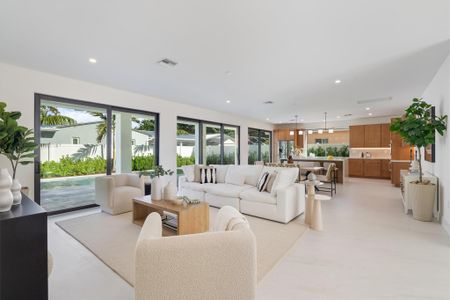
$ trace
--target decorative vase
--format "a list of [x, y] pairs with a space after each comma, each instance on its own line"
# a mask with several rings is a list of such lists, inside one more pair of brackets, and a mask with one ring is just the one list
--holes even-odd
[[176, 184], [170, 183], [166, 185], [164, 189], [164, 198], [165, 200], [169, 200], [173, 201], [177, 199], [177, 189], [175, 185]]
[[412, 208], [414, 218], [420, 221], [429, 222], [433, 220], [433, 210], [434, 206], [436, 189], [436, 185], [432, 184], [426, 184], [420, 183], [410, 182], [408, 188], [408, 197], [410, 197]]
[[13, 205], [16, 205], [21, 204], [22, 196], [21, 191], [21, 187], [22, 187], [20, 183], [17, 179], [15, 179], [12, 181], [11, 190], [13, 197]]
[[5, 212], [10, 210], [13, 203], [13, 196], [10, 189], [12, 184], [12, 179], [7, 169], [6, 168], [2, 168], [1, 170], [0, 168], [0, 212]]
[[162, 176], [160, 177], [156, 177], [152, 179], [151, 188], [151, 199], [154, 200], [162, 200], [163, 196], [164, 181], [165, 181], [163, 177]]

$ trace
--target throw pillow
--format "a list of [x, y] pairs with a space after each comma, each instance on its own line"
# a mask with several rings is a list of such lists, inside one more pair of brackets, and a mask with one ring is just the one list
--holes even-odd
[[202, 167], [206, 167], [203, 165], [195, 165], [194, 168], [194, 180], [192, 181], [197, 182], [199, 182], [200, 184], [201, 180], [200, 174], [200, 170]]
[[200, 182], [201, 184], [208, 183], [217, 183], [216, 178], [216, 169], [212, 167], [203, 167], [201, 168], [200, 169], [200, 178], [201, 178]]
[[181, 167], [184, 174], [188, 182], [194, 182], [195, 178], [194, 165], [190, 165], [186, 166], [183, 166]]
[[273, 189], [274, 183], [278, 175], [277, 171], [274, 171], [271, 175], [270, 173], [268, 180], [267, 179], [266, 190], [267, 192], [271, 193]]
[[257, 186], [256, 186], [259, 191], [260, 192], [264, 191], [268, 183], [269, 175], [269, 173], [267, 172], [263, 172], [260, 176], [259, 180], [258, 178]]

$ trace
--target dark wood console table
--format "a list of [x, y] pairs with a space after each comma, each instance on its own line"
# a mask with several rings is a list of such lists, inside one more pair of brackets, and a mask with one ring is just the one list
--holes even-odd
[[13, 206], [11, 210], [7, 212], [0, 213], [0, 299], [31, 299], [35, 300], [48, 299], [48, 289], [47, 240], [47, 212], [40, 206], [23, 194], [22, 204]]

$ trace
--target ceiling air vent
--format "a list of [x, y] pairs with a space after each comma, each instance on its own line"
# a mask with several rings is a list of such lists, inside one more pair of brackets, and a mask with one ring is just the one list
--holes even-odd
[[274, 101], [268, 100], [270, 101], [264, 101], [263, 104], [268, 104], [266, 105], [274, 104]]
[[157, 62], [160, 65], [168, 67], [175, 67], [178, 63], [174, 61], [167, 58], [165, 58]]
[[382, 98], [375, 98], [371, 99], [359, 100], [356, 102], [359, 104], [365, 104], [374, 103], [390, 101], [392, 100], [392, 97], [384, 97]]
[[344, 114], [344, 117], [349, 117], [353, 115], [350, 113], [346, 114]]

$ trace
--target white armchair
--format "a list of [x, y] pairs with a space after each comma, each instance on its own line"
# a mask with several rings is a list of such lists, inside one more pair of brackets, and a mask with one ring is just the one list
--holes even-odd
[[97, 177], [95, 181], [95, 191], [96, 195], [95, 202], [101, 206], [102, 211], [114, 215], [132, 211], [132, 199], [138, 196], [142, 196], [145, 194], [144, 183], [144, 178], [134, 174], [117, 174], [113, 175]]
[[[255, 298], [256, 286], [256, 245], [255, 238], [248, 226], [242, 226], [235, 221], [239, 216], [245, 219], [240, 213], [230, 206], [221, 209], [220, 214], [223, 209], [233, 210], [235, 217], [231, 216], [230, 221], [224, 228], [232, 229], [228, 231], [219, 231], [180, 236], [162, 237], [161, 215], [152, 212], [145, 221], [136, 246], [135, 261], [135, 300], [164, 299], [237, 299], [247, 300]], [[219, 226], [225, 222], [218, 214], [217, 221], [221, 220]]]

